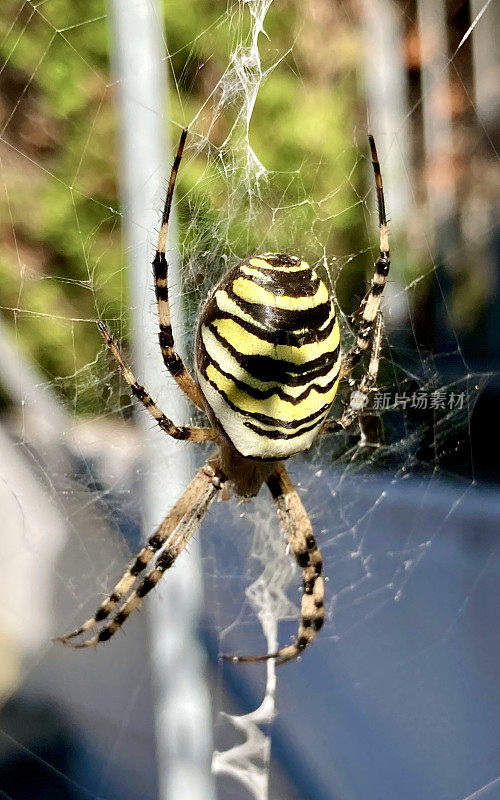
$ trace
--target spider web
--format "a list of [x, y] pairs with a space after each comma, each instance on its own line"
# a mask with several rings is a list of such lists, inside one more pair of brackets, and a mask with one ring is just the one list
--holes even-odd
[[[327, 272], [338, 298], [344, 346], [350, 344], [378, 245], [377, 216], [366, 133], [376, 133], [389, 210], [393, 267], [383, 302], [386, 330], [378, 387], [359, 430], [317, 439], [310, 452], [289, 462], [290, 473], [312, 519], [327, 575], [327, 621], [316, 642], [298, 662], [285, 668], [221, 666], [216, 657], [229, 652], [264, 652], [288, 641], [297, 630], [300, 576], [288, 553], [267, 494], [250, 504], [222, 503], [213, 508], [197, 539], [201, 547], [215, 737], [213, 768], [220, 798], [397, 797], [461, 800], [500, 796], [490, 672], [494, 674], [494, 589], [498, 503], [493, 491], [477, 483], [471, 431], [471, 412], [491, 377], [486, 359], [471, 361], [465, 347], [491, 288], [486, 270], [493, 198], [495, 151], [484, 109], [469, 87], [473, 29], [494, 24], [492, 2], [456, 5], [446, 20], [450, 55], [439, 56], [439, 25], [425, 41], [426, 78], [416, 80], [415, 36], [427, 22], [424, 3], [247, 1], [233, 3], [168, 3], [164, 57], [170, 76], [172, 138], [188, 123], [190, 134], [176, 192], [181, 282], [175, 287], [184, 313], [184, 353], [192, 353], [197, 308], [226, 267], [252, 252], [281, 251], [300, 254]], [[107, 649], [80, 660], [50, 644], [50, 637], [84, 619], [118, 576], [141, 538], [141, 485], [159, 479], [157, 467], [146, 458], [140, 430], [132, 424], [132, 402], [111, 366], [94, 324], [97, 318], [107, 319], [126, 352], [132, 318], [118, 188], [116, 95], [120, 81], [109, 67], [110, 19], [104, 2], [8, 1], [2, 15], [0, 64], [2, 205], [1, 375], [4, 399], [0, 443], [2, 455], [2, 499], [8, 525], [2, 546], [1, 685], [3, 698], [1, 796], [22, 797], [23, 771], [32, 771], [44, 796], [107, 798], [157, 796], [152, 718], [154, 702], [146, 664], [145, 617], [134, 618]], [[391, 37], [405, 47], [408, 82], [405, 92], [390, 70], [379, 72], [373, 37]], [[431, 96], [447, 75], [453, 78], [449, 120], [427, 114]], [[424, 181], [412, 166], [412, 138], [433, 154]], [[454, 160], [438, 149], [454, 130]], [[164, 164], [158, 164], [157, 209], [162, 205]], [[348, 401], [352, 386], [340, 389], [335, 414]], [[481, 147], [483, 155], [467, 160], [466, 155]]]

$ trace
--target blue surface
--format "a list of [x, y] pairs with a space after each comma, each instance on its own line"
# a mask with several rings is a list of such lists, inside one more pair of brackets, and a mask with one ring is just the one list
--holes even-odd
[[[279, 670], [278, 693], [278, 718], [273, 728], [274, 755], [281, 760], [299, 788], [310, 787], [303, 797], [360, 800], [460, 800], [486, 786], [500, 774], [500, 697], [497, 678], [500, 664], [498, 535], [500, 528], [500, 495], [496, 489], [424, 477], [393, 481], [383, 476], [342, 479], [341, 492], [332, 497], [331, 489], [340, 479], [334, 474], [304, 480], [304, 469], [313, 469], [303, 464], [293, 470], [309, 488], [303, 500], [313, 513], [325, 560], [325, 573], [330, 576], [329, 593], [348, 585], [362, 557], [349, 560], [345, 534], [332, 539], [329, 531], [337, 531], [341, 514], [347, 530], [352, 519], [372, 576], [351, 593], [344, 591], [330, 607], [330, 619], [320, 637], [302, 659]], [[263, 668], [225, 665], [223, 669], [246, 707], [258, 703], [262, 689]], [[262, 650], [262, 639], [252, 639], [249, 626], [243, 625], [244, 635], [236, 637], [240, 647], [243, 640], [246, 651]], [[295, 621], [280, 627], [280, 641], [284, 643], [296, 629]], [[500, 798], [500, 781], [480, 794], [489, 800]], [[218, 590], [224, 592], [225, 580], [219, 580]]]

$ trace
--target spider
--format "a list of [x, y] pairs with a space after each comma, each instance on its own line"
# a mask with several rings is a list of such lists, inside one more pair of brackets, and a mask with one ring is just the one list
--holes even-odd
[[[159, 320], [159, 343], [165, 365], [187, 397], [208, 416], [210, 427], [179, 427], [164, 414], [126, 364], [104, 323], [97, 324], [134, 397], [147, 409], [161, 429], [175, 439], [194, 442], [214, 441], [218, 446], [94, 614], [77, 629], [59, 638], [64, 644], [81, 649], [108, 641], [172, 566], [189, 541], [216, 497], [226, 496], [230, 487], [243, 500], [256, 496], [264, 483], [271, 493], [278, 516], [303, 577], [300, 626], [293, 642], [269, 654], [223, 656], [235, 662], [275, 660], [278, 665], [295, 659], [315, 638], [325, 619], [322, 560], [309, 517], [282, 461], [309, 448], [316, 435], [346, 429], [360, 416], [377, 379], [382, 337], [382, 316], [379, 308], [390, 265], [388, 235], [382, 179], [374, 138], [369, 136], [377, 196], [379, 223], [379, 251], [370, 288], [360, 308], [361, 321], [354, 346], [342, 356], [340, 349], [340, 333], [332, 294], [314, 268], [300, 258], [281, 253], [267, 253], [247, 258], [226, 272], [205, 301], [197, 323], [194, 378], [175, 350], [168, 298], [168, 265], [165, 251], [173, 194], [188, 128], [183, 129], [168, 186], [153, 269]], [[347, 377], [370, 349], [369, 364], [340, 419], [327, 419], [340, 379]], [[134, 588], [139, 576], [150, 568]]]

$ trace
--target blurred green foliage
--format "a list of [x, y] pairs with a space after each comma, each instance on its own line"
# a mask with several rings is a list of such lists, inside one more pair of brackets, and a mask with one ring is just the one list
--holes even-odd
[[[224, 265], [253, 251], [281, 249], [300, 253], [314, 262], [326, 255], [335, 271], [334, 254], [348, 266], [335, 288], [344, 311], [351, 312], [358, 304], [376, 230], [367, 231], [362, 200], [366, 176], [364, 133], [361, 128], [359, 149], [353, 141], [359, 114], [356, 81], [358, 50], [356, 31], [305, 19], [300, 0], [277, 0], [270, 8], [258, 45], [265, 77], [258, 91], [248, 133], [251, 147], [268, 172], [256, 187], [242, 155], [246, 128], [237, 119], [244, 96], [236, 90], [213, 120], [217, 91], [207, 103], [239, 48], [251, 45], [251, 18], [246, 5], [205, 0], [165, 0], [167, 62], [175, 79], [170, 81], [171, 135], [175, 141], [180, 127], [199, 115], [190, 138], [197, 149], [187, 155], [180, 173], [177, 195], [182, 257], [186, 265], [187, 297], [193, 307]], [[123, 321], [122, 344], [127, 340], [127, 287], [117, 185], [119, 136], [110, 63], [108, 5], [102, 0], [53, 0], [35, 7], [21, 0], [3, 0], [0, 24], [0, 91], [2, 123], [2, 172], [6, 191], [1, 195], [0, 253], [1, 304], [3, 316], [14, 328], [23, 350], [54, 380], [78, 411], [95, 412], [100, 398], [79, 390], [87, 365], [93, 364], [102, 344], [93, 321], [99, 316]], [[235, 146], [231, 181], [221, 168], [220, 154], [227, 156]]]

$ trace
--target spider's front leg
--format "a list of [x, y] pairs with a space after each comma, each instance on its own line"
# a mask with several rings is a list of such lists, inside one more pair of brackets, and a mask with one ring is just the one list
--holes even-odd
[[324, 604], [324, 582], [321, 576], [322, 568], [322, 557], [314, 536], [310, 520], [299, 496], [283, 464], [279, 464], [276, 469], [267, 480], [267, 484], [275, 503], [278, 516], [287, 536], [290, 547], [303, 574], [303, 592], [301, 604], [301, 620], [296, 639], [293, 643], [280, 649], [275, 653], [253, 656], [228, 655], [222, 658], [234, 662], [258, 662], [276, 658], [276, 664], [280, 665], [297, 658], [304, 649], [312, 643], [323, 624], [325, 615]]
[[[225, 477], [216, 466], [215, 470], [208, 462], [198, 473], [148, 541], [131, 563], [108, 597], [99, 607], [93, 616], [74, 631], [55, 640], [74, 648], [83, 648], [97, 645], [108, 640], [123, 624], [130, 614], [140, 606], [144, 597], [152, 590], [184, 549], [188, 542], [199, 526], [214, 499], [221, 491], [225, 484]], [[137, 578], [146, 568], [156, 555], [162, 549], [154, 565], [112, 618], [100, 631], [87, 640], [75, 643], [71, 640], [93, 628], [101, 622], [108, 619], [120, 602], [132, 588]]]

